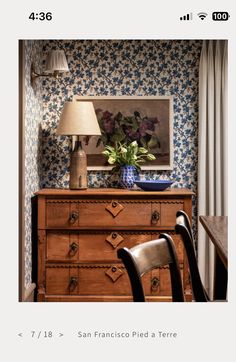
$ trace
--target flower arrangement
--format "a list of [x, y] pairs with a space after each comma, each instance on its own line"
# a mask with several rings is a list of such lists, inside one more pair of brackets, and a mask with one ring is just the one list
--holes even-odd
[[157, 159], [153, 154], [149, 153], [147, 149], [143, 147], [139, 147], [137, 141], [134, 141], [129, 144], [123, 144], [119, 142], [113, 147], [109, 145], [105, 146], [105, 150], [102, 152], [108, 159], [108, 163], [114, 166], [113, 170], [116, 170], [123, 166], [131, 166], [135, 167], [138, 171], [141, 170], [140, 164], [146, 161], [144, 159], [151, 161]]

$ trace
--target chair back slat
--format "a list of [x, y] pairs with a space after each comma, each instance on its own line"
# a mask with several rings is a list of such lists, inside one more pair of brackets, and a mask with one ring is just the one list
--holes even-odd
[[183, 290], [180, 270], [176, 251], [174, 243], [171, 237], [166, 234], [161, 234], [159, 239], [154, 240], [140, 244], [130, 249], [124, 247], [118, 250], [117, 253], [118, 257], [123, 261], [128, 274], [131, 286], [134, 302], [145, 302], [145, 296], [142, 281], [142, 276], [153, 269], [164, 266], [169, 266], [170, 276], [171, 280], [172, 298], [174, 302], [184, 302], [184, 294]]
[[172, 260], [169, 252], [168, 245], [166, 242], [166, 239], [162, 238], [163, 239], [154, 240], [144, 243], [144, 245], [138, 245], [132, 248], [132, 253], [135, 260], [138, 266], [139, 270], [141, 276], [152, 269], [171, 263]]

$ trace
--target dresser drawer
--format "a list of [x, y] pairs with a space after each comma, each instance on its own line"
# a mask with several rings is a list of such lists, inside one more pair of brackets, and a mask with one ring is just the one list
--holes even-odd
[[[49, 295], [101, 295], [115, 295], [119, 296], [124, 295], [132, 295], [131, 288], [128, 276], [124, 267], [118, 264], [105, 265], [99, 264], [95, 265], [73, 266], [63, 266], [59, 265], [49, 266], [46, 269], [46, 294]], [[151, 271], [143, 277], [144, 289], [145, 295], [150, 296], [170, 296], [170, 278], [168, 268], [159, 268]]]
[[[94, 232], [89, 232], [81, 231], [77, 232], [47, 231], [46, 260], [50, 262], [56, 261], [69, 262], [106, 261], [117, 261], [117, 251], [119, 248], [126, 247], [130, 248], [138, 244], [158, 238], [160, 234], [159, 233], [143, 232], [124, 232], [120, 231]], [[175, 242], [178, 256], [180, 262], [183, 262], [183, 248], [181, 239], [179, 235], [171, 234]]]
[[108, 265], [94, 264], [83, 266], [83, 265], [72, 267], [74, 266], [48, 266], [46, 269], [46, 294], [79, 295], [131, 295], [129, 280], [125, 270], [123, 266], [114, 264]]
[[177, 211], [183, 209], [183, 202], [180, 200], [175, 200], [158, 202], [140, 201], [113, 200], [109, 201], [99, 201], [93, 200], [77, 202], [76, 200], [53, 200], [47, 200], [46, 211], [46, 227], [51, 228], [74, 228], [91, 226], [90, 227], [146, 227], [166, 227], [174, 229], [175, 221], [175, 216]]
[[149, 233], [138, 233], [133, 232], [127, 233], [118, 231], [94, 232], [85, 231], [73, 232], [47, 231], [47, 240], [46, 255], [47, 261], [62, 261], [73, 262], [100, 261], [117, 260], [117, 250], [121, 247], [126, 247], [130, 248], [136, 244], [148, 241], [157, 236], [157, 235]]

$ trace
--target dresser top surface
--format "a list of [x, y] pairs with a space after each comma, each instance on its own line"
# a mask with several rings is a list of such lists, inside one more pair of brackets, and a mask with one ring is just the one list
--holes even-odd
[[131, 196], [129, 197], [136, 196], [190, 196], [194, 194], [191, 190], [184, 188], [169, 188], [163, 191], [144, 191], [137, 189], [127, 190], [129, 189], [109, 188], [90, 188], [83, 190], [76, 190], [53, 188], [45, 188], [35, 192], [35, 195], [50, 196], [94, 196], [98, 195], [103, 196]]

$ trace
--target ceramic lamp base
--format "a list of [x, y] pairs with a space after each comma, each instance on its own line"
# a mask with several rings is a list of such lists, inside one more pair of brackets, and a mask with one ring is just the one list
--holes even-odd
[[69, 185], [70, 189], [87, 189], [87, 159], [85, 151], [82, 148], [81, 142], [79, 141], [75, 141], [75, 144], [74, 149], [71, 154], [70, 161], [70, 178]]

